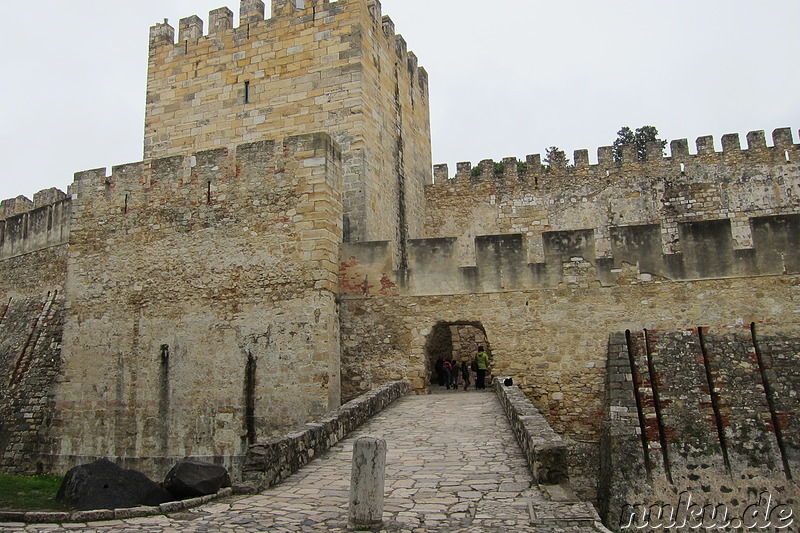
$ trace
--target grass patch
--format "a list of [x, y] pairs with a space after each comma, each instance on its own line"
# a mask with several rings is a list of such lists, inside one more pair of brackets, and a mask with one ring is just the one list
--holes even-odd
[[63, 478], [55, 476], [40, 476], [28, 477], [5, 474], [0, 473], [0, 509], [11, 511], [69, 511], [69, 507], [56, 502], [55, 498]]

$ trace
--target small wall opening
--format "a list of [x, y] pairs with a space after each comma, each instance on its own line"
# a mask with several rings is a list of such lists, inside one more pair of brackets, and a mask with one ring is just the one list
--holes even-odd
[[436, 371], [438, 359], [455, 360], [458, 365], [465, 361], [469, 365], [476, 354], [479, 346], [483, 346], [491, 361], [492, 355], [492, 350], [484, 328], [480, 322], [458, 321], [460, 322], [439, 322], [432, 329], [426, 343], [426, 358], [427, 366], [425, 370], [428, 386], [439, 386], [441, 376]]
[[170, 401], [170, 378], [169, 374], [170, 364], [170, 348], [168, 344], [162, 344], [160, 347], [160, 388], [159, 417], [161, 426], [161, 439], [162, 453], [166, 456], [169, 449], [169, 423]]
[[257, 440], [255, 413], [256, 386], [257, 361], [255, 356], [248, 350], [248, 355], [245, 373], [245, 422], [247, 437], [247, 445], [256, 444]]

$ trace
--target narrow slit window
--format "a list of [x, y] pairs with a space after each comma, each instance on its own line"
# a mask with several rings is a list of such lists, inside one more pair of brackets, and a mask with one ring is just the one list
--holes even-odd
[[244, 85], [244, 103], [249, 105], [250, 101], [250, 82], [245, 80]]

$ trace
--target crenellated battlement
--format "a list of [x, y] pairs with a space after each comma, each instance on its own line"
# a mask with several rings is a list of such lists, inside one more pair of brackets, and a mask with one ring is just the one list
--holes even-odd
[[57, 188], [48, 188], [35, 193], [33, 201], [22, 195], [15, 198], [7, 199], [0, 201], [0, 220], [11, 218], [37, 209], [46, 206], [51, 205], [66, 199], [67, 195]]
[[[640, 265], [651, 274], [680, 280], [687, 272], [704, 272], [712, 257], [728, 259], [713, 274], [723, 276], [764, 273], [763, 261], [771, 261], [770, 273], [781, 272], [781, 261], [794, 256], [792, 251], [800, 209], [800, 145], [794, 143], [789, 128], [775, 129], [770, 147], [762, 130], [747, 134], [747, 148], [742, 148], [738, 134], [724, 135], [721, 152], [716, 150], [713, 137], [705, 136], [696, 140], [696, 153], [691, 153], [686, 139], [671, 142], [669, 156], [662, 155], [659, 144], [650, 145], [646, 160], [640, 161], [633, 150], [624, 150], [622, 162], [614, 161], [612, 147], [598, 149], [599, 163], [590, 164], [587, 149], [574, 152], [574, 166], [545, 169], [538, 154], [521, 163], [515, 158], [507, 158], [499, 163], [486, 159], [473, 169], [470, 163], [459, 163], [455, 179], [448, 178], [446, 165], [435, 169], [436, 183], [426, 189], [426, 235], [430, 238], [458, 238], [455, 248], [461, 265], [474, 265], [474, 234], [523, 235], [524, 260], [532, 264], [545, 263], [549, 252], [545, 235], [567, 232], [586, 232], [586, 236], [567, 239], [591, 244], [587, 250], [576, 250], [575, 257], [621, 261]], [[771, 250], [779, 244], [770, 242], [758, 249], [760, 221], [773, 217], [785, 233], [779, 254]], [[629, 251], [619, 243], [636, 243]]]
[[33, 202], [24, 196], [1, 201], [0, 206], [0, 260], [3, 260], [67, 243], [69, 238], [71, 202], [67, 195], [58, 189], [52, 188], [36, 192]]
[[69, 189], [69, 196], [57, 189], [43, 190], [36, 194], [33, 202], [23, 196], [1, 202], [4, 217], [0, 219], [0, 260], [69, 242], [74, 231], [73, 216], [86, 220], [103, 220], [99, 224], [110, 232], [121, 221], [128, 230], [145, 222], [139, 217], [148, 216], [187, 231], [204, 227], [211, 220], [244, 218], [252, 215], [254, 209], [264, 214], [277, 213], [268, 223], [282, 225], [302, 220], [303, 216], [292, 209], [306, 202], [322, 205], [323, 194], [309, 195], [310, 191], [327, 191], [339, 206], [340, 187], [339, 179], [341, 154], [338, 147], [325, 133], [287, 137], [281, 141], [265, 140], [240, 145], [231, 150], [223, 148], [114, 166], [110, 174], [103, 168], [77, 172]]
[[528, 155], [523, 162], [515, 157], [504, 158], [501, 163], [487, 159], [474, 166], [469, 162], [459, 162], [454, 176], [450, 177], [448, 164], [439, 164], [434, 166], [435, 187], [451, 187], [455, 185], [488, 182], [508, 183], [512, 180], [542, 188], [560, 187], [569, 182], [592, 183], [607, 183], [610, 178], [632, 173], [640, 175], [669, 174], [686, 172], [686, 168], [719, 165], [800, 163], [800, 144], [794, 144], [791, 128], [780, 128], [772, 132], [772, 146], [767, 146], [765, 131], [750, 131], [746, 137], [747, 148], [742, 148], [739, 134], [726, 134], [721, 138], [722, 150], [716, 151], [713, 135], [698, 137], [695, 142], [696, 152], [690, 153], [688, 139], [673, 140], [669, 145], [670, 155], [665, 155], [657, 143], [650, 143], [647, 148], [646, 160], [640, 160], [632, 147], [623, 147], [622, 161], [615, 161], [613, 147], [608, 146], [597, 148], [597, 164], [590, 163], [589, 151], [585, 149], [574, 151], [571, 165], [547, 168], [543, 167], [541, 154]]
[[[113, 166], [110, 174], [105, 168], [77, 172], [69, 189], [79, 208], [85, 211], [82, 216], [97, 217], [123, 215], [136, 219], [137, 213], [175, 208], [206, 208], [232, 216], [235, 209], [249, 210], [260, 205], [266, 206], [282, 196], [295, 202], [307, 201], [306, 194], [299, 194], [295, 174], [298, 168], [320, 168], [321, 176], [334, 171], [326, 167], [334, 162], [338, 166], [341, 156], [338, 146], [326, 134], [319, 133], [289, 137], [281, 141], [265, 140], [241, 144], [232, 149], [222, 148]], [[327, 153], [326, 158], [320, 158], [320, 153]]]
[[[428, 76], [424, 68], [419, 66], [417, 56], [408, 49], [405, 39], [395, 32], [395, 25], [389, 16], [381, 16], [381, 4], [375, 0], [340, 0], [332, 2], [328, 0], [272, 0], [272, 17], [265, 18], [265, 3], [260, 0], [241, 0], [239, 14], [240, 25], [235, 28], [233, 11], [226, 7], [209, 11], [209, 31], [204, 34], [204, 22], [199, 16], [194, 15], [180, 19], [176, 41], [175, 29], [167, 20], [150, 27], [150, 40], [151, 56], [156, 49], [164, 46], [181, 47], [187, 55], [191, 46], [202, 46], [208, 42], [212, 45], [220, 46], [219, 40], [226, 34], [233, 36], [235, 41], [240, 42], [258, 34], [259, 41], [270, 40], [280, 41], [285, 33], [284, 20], [290, 21], [290, 26], [317, 25], [329, 25], [335, 22], [337, 17], [354, 8], [365, 8], [374, 22], [380, 25], [382, 33], [403, 64], [407, 64], [410, 73], [418, 79], [421, 86], [427, 88]], [[296, 45], [287, 38], [286, 48]], [[257, 27], [262, 24], [267, 33]]]
[[426, 70], [418, 65], [418, 59], [414, 52], [408, 50], [407, 43], [401, 34], [395, 34], [395, 24], [388, 15], [384, 15], [381, 19], [381, 24], [383, 33], [389, 42], [394, 41], [395, 45], [395, 52], [400, 61], [408, 65], [408, 69], [413, 78], [416, 73], [419, 83], [424, 89], [425, 94], [427, 94], [428, 76]]
[[[244, 28], [248, 30], [250, 25], [257, 24], [280, 17], [295, 16], [310, 9], [312, 13], [312, 20], [316, 20], [319, 9], [319, 18], [323, 19], [329, 16], [330, 2], [326, 0], [272, 0], [272, 17], [266, 17], [266, 6], [262, 0], [241, 0], [239, 11], [240, 27], [234, 28], [234, 13], [227, 7], [218, 8], [209, 12], [209, 29], [208, 34], [204, 34], [204, 22], [199, 16], [195, 15], [183, 18], [179, 22], [178, 39], [177, 44], [198, 40], [203, 37], [212, 37], [229, 30]], [[175, 30], [165, 18], [164, 23], [159, 23], [150, 28], [150, 42], [151, 48], [164, 45], [175, 45]], [[348, 0], [341, 0], [342, 6]], [[341, 2], [332, 2], [338, 4]]]

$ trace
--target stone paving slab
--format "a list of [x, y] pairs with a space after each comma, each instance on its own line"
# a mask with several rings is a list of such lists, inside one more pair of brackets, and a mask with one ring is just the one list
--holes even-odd
[[413, 533], [430, 531], [453, 532], [558, 532], [603, 531], [595, 524], [596, 516], [587, 503], [550, 501], [535, 484], [496, 397], [489, 391], [448, 391], [426, 396], [408, 396], [400, 399], [320, 457], [280, 484], [258, 495], [236, 496], [170, 515], [83, 524], [0, 524], [3, 533], [41, 533], [58, 531], [112, 533], [247, 533], [259, 531], [279, 532], [346, 532], [352, 450], [355, 439], [366, 434], [387, 440], [386, 487], [384, 505], [384, 531]]

